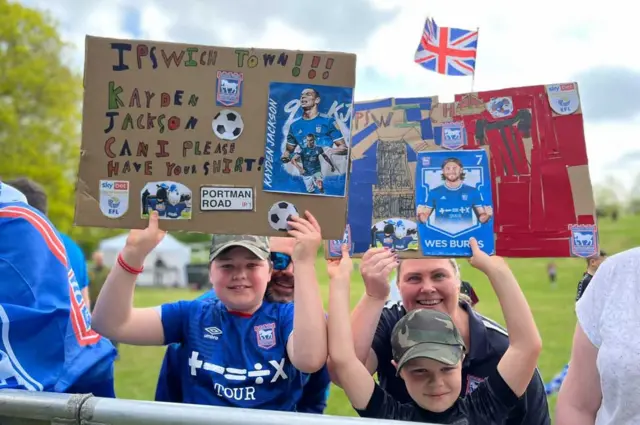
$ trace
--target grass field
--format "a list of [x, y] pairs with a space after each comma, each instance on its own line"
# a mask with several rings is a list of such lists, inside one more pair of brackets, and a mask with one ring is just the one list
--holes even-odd
[[[558, 267], [558, 285], [552, 290], [546, 275], [547, 259], [514, 259], [509, 262], [530, 304], [543, 339], [544, 348], [538, 365], [545, 380], [551, 379], [567, 362], [570, 354], [572, 336], [575, 324], [574, 302], [577, 283], [584, 271], [585, 263], [582, 259], [560, 259], [555, 261]], [[116, 389], [119, 398], [153, 400], [158, 373], [165, 347], [137, 347], [123, 345], [121, 349], [121, 358], [116, 365]], [[600, 242], [602, 248], [610, 254], [640, 245], [639, 217], [627, 216], [614, 223], [606, 221], [600, 223]], [[472, 283], [480, 299], [477, 310], [499, 322], [504, 323], [497, 300], [487, 279], [479, 272], [469, 266], [465, 261], [460, 261], [464, 279]], [[136, 292], [135, 306], [152, 306], [181, 299], [192, 299], [199, 294], [185, 290], [166, 290], [139, 288]], [[344, 394], [338, 387], [332, 389], [326, 414], [348, 416], [355, 415]], [[317, 267], [321, 288], [326, 301], [328, 293], [327, 277], [324, 261], [319, 259]], [[358, 273], [354, 273], [352, 292], [352, 305], [356, 303], [364, 289]], [[555, 405], [555, 396], [549, 400], [552, 411]]]

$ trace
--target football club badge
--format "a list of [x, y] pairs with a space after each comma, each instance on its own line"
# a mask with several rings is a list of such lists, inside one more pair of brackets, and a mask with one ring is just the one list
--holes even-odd
[[216, 96], [216, 105], [230, 107], [234, 106], [238, 107], [242, 105], [243, 83], [243, 74], [239, 72], [223, 71], [217, 71]]
[[129, 181], [123, 181], [101, 180], [99, 183], [99, 200], [100, 209], [104, 216], [111, 218], [120, 218], [128, 211], [129, 201]]
[[445, 149], [454, 150], [462, 148], [466, 143], [466, 134], [463, 122], [452, 122], [448, 123], [442, 123], [442, 132], [441, 147]]
[[423, 166], [427, 167], [431, 165], [431, 158], [428, 156], [424, 156], [421, 158], [422, 162], [422, 166]]
[[345, 229], [344, 235], [342, 240], [329, 240], [329, 257], [341, 257], [342, 253], [341, 250], [343, 244], [348, 244], [349, 248], [349, 255], [353, 255], [355, 246], [352, 242], [350, 225], [348, 223]]
[[550, 106], [555, 113], [559, 115], [569, 115], [575, 113], [580, 108], [580, 101], [577, 89], [577, 84], [573, 83], [567, 83], [563, 84], [554, 84], [546, 86], [546, 89]]
[[588, 258], [594, 255], [598, 252], [598, 237], [596, 225], [570, 225], [569, 228], [571, 232], [571, 255], [579, 257]]
[[276, 344], [276, 326], [274, 322], [266, 324], [253, 327], [256, 334], [257, 344], [260, 348], [267, 349], [273, 348]]
[[493, 118], [504, 118], [509, 116], [513, 113], [514, 109], [513, 101], [511, 97], [496, 97], [498, 98], [493, 98], [488, 102], [486, 104], [486, 108]]
[[475, 377], [477, 376], [468, 375], [467, 378], [466, 395], [468, 395], [477, 389], [478, 387], [484, 380], [483, 378]]

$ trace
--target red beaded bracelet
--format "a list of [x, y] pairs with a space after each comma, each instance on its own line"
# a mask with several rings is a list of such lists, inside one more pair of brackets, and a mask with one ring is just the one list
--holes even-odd
[[117, 258], [117, 262], [119, 266], [129, 273], [132, 274], [137, 275], [142, 273], [144, 269], [144, 265], [139, 269], [134, 268], [125, 262], [123, 258], [121, 253], [119, 253]]

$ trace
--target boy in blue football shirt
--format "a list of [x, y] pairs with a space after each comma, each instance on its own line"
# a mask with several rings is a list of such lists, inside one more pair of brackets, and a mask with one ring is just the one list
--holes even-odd
[[92, 330], [89, 311], [86, 305], [63, 243], [56, 229], [42, 213], [27, 204], [27, 198], [15, 188], [0, 182], [0, 274], [2, 282], [0, 286], [0, 331], [5, 337], [0, 340], [0, 389], [10, 388], [37, 391], [76, 393], [91, 393], [100, 397], [115, 397], [113, 375], [113, 363], [116, 353], [112, 344]]
[[127, 344], [138, 345], [164, 345], [178, 342], [185, 348], [181, 352], [181, 381], [185, 403], [274, 410], [293, 411], [308, 374], [323, 368], [327, 358], [326, 322], [315, 270], [316, 255], [322, 241], [319, 224], [308, 211], [305, 218], [291, 217], [289, 234], [297, 240], [292, 254], [296, 290], [294, 294], [295, 314], [292, 303], [271, 303], [263, 299], [271, 273], [269, 240], [265, 237], [229, 235], [217, 235], [210, 256], [210, 280], [219, 299], [180, 301], [155, 308], [132, 308], [136, 274], [141, 273], [144, 260], [166, 234], [158, 228], [158, 214], [154, 211], [150, 216], [148, 228], [141, 230], [132, 230], [123, 249], [102, 290], [93, 312], [94, 326], [101, 334]]
[[[270, 242], [270, 258], [272, 265], [272, 271], [265, 295], [266, 301], [286, 303], [293, 302], [294, 292], [294, 270], [291, 258], [296, 241], [294, 238], [278, 237], [271, 237]], [[180, 351], [184, 348], [179, 344], [171, 344], [167, 348], [160, 371], [156, 391], [155, 401], [179, 403], [183, 402], [183, 394], [180, 375], [181, 357]], [[300, 413], [307, 413], [322, 414], [326, 408], [330, 390], [330, 378], [326, 365], [316, 373], [310, 374], [296, 405], [296, 411]], [[199, 296], [200, 299], [218, 299], [212, 289]], [[211, 253], [215, 252], [218, 248], [219, 238], [215, 235], [212, 240]]]

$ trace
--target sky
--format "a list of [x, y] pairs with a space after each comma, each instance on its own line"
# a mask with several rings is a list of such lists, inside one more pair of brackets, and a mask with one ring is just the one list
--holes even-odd
[[135, 2], [122, 0], [21, 0], [24, 5], [48, 11], [58, 23], [63, 38], [76, 47], [69, 51], [69, 61], [80, 73], [84, 62], [84, 40], [86, 35], [120, 38], [132, 38], [231, 47], [342, 51], [357, 54], [357, 82], [355, 96], [357, 101], [394, 97], [439, 96], [441, 101], [452, 101], [454, 94], [471, 92], [471, 77], [446, 77], [423, 69], [412, 61], [426, 17], [431, 14], [439, 25], [470, 29], [480, 28], [474, 91], [575, 81], [579, 83], [592, 182], [597, 183], [611, 175], [629, 187], [640, 165], [640, 57], [622, 41], [635, 35], [636, 17], [621, 0], [611, 0], [591, 5], [575, 0], [541, 0], [518, 4], [508, 0], [439, 2], [420, 0], [328, 0], [311, 2], [287, 0], [235, 0], [231, 2], [216, 0], [139, 0]]

